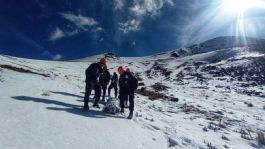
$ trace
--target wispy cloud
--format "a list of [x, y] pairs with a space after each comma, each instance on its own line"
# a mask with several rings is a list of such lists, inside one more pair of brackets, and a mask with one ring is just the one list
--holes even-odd
[[129, 9], [137, 16], [152, 15], [156, 15], [158, 12], [163, 6], [166, 1], [162, 0], [134, 0], [134, 5]]
[[58, 40], [66, 36], [67, 36], [60, 28], [56, 27], [51, 33], [49, 39], [49, 40], [54, 41]]
[[124, 32], [122, 33], [127, 33], [131, 31], [136, 31], [140, 29], [139, 24], [140, 26], [140, 21], [135, 19], [134, 19], [127, 21], [123, 23], [119, 23], [120, 27], [120, 30]]
[[63, 55], [59, 54], [52, 54], [50, 51], [46, 50], [44, 51], [43, 51], [41, 55], [49, 58], [53, 60], [61, 60], [65, 57]]
[[[103, 31], [103, 28], [98, 25], [99, 24], [95, 19], [91, 17], [87, 17], [80, 14], [76, 15], [72, 13], [59, 13], [61, 17], [70, 22], [71, 24], [66, 25], [69, 27], [65, 27], [64, 28], [64, 29], [59, 28], [58, 26], [54, 28], [50, 34], [49, 39], [51, 41], [56, 41], [66, 37], [70, 37], [78, 34], [84, 32], [91, 31], [95, 34], [98, 32]], [[70, 27], [68, 26], [72, 26]]]
[[117, 10], [121, 9], [125, 6], [124, 2], [126, 1], [124, 0], [114, 0], [114, 9]]
[[166, 4], [171, 5], [169, 6], [174, 6], [174, 2], [171, 0], [133, 0], [132, 5], [128, 7], [130, 8], [129, 9], [133, 19], [127, 20], [126, 22], [120, 23], [119, 22], [120, 30], [124, 32], [122, 33], [127, 33], [131, 31], [137, 31], [140, 29], [140, 25], [144, 17], [153, 17], [159, 14], [161, 9]]
[[132, 43], [132, 46], [135, 46], [136, 44], [136, 42], [134, 40]]
[[62, 60], [63, 59], [63, 55], [59, 54], [57, 54], [51, 57], [53, 58], [51, 59], [56, 60]]
[[79, 29], [86, 30], [87, 30], [87, 27], [95, 26], [99, 24], [98, 23], [95, 19], [91, 17], [87, 17], [80, 14], [76, 15], [71, 13], [60, 13], [61, 16], [65, 19], [76, 25]]
[[48, 6], [46, 5], [45, 4], [40, 2], [39, 0], [35, 0], [35, 1], [41, 9], [44, 9]]
[[174, 6], [174, 4], [173, 0], [166, 0], [164, 1], [172, 6]]
[[133, 13], [134, 14], [137, 16], [142, 16], [149, 15], [153, 16], [158, 14], [160, 10], [165, 4], [170, 4], [168, 5], [174, 6], [174, 4], [172, 0], [134, 0], [133, 4], [134, 4], [130, 9]]

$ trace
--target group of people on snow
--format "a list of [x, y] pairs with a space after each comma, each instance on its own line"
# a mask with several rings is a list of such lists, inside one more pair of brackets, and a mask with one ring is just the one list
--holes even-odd
[[119, 95], [118, 97], [120, 105], [120, 113], [124, 113], [124, 110], [125, 106], [128, 106], [128, 100], [129, 102], [129, 110], [130, 112], [128, 117], [126, 118], [130, 119], [133, 117], [134, 105], [134, 93], [138, 86], [138, 82], [134, 75], [130, 72], [129, 68], [125, 69], [123, 66], [119, 66], [117, 70], [120, 76], [119, 79], [116, 72], [115, 71], [111, 77], [110, 73], [107, 68], [107, 61], [105, 58], [101, 58], [99, 62], [93, 63], [87, 68], [85, 73], [86, 75], [86, 84], [84, 100], [84, 105], [83, 109], [86, 111], [89, 110], [88, 101], [89, 103], [89, 97], [93, 89], [95, 93], [94, 97], [95, 101], [94, 102], [93, 107], [98, 108], [100, 108], [98, 104], [101, 96], [102, 94], [102, 101], [106, 102], [105, 101], [106, 91], [108, 86], [108, 96], [110, 96], [111, 90], [113, 87], [115, 94], [115, 98], [117, 98], [118, 90], [118, 86], [119, 88]]

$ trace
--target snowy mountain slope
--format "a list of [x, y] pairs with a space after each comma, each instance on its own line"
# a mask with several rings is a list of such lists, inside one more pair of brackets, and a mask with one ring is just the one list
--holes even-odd
[[265, 53], [265, 39], [259, 39], [248, 37], [227, 36], [226, 36], [222, 37], [219, 37], [203, 42], [199, 44], [195, 44], [191, 46], [184, 48], [177, 49], [171, 52], [170, 53], [171, 57], [175, 57], [177, 58], [183, 56], [193, 55], [196, 54], [205, 53], [218, 50], [235, 48], [236, 47], [248, 47], [251, 52], [256, 52]]
[[[48, 62], [32, 60], [26, 60], [18, 58], [13, 58], [1, 56], [1, 66], [6, 65], [11, 65], [15, 67], [20, 67], [24, 69], [29, 69], [36, 72], [49, 74], [51, 77], [42, 77], [44, 76], [28, 73], [23, 73], [3, 68], [1, 72], [1, 76], [3, 80], [0, 87], [1, 93], [1, 100], [0, 141], [1, 148], [109, 148], [111, 144], [115, 148], [154, 148], [156, 147], [163, 148], [166, 141], [156, 133], [143, 129], [132, 121], [129, 121], [120, 116], [115, 116], [107, 115], [97, 109], [93, 109], [87, 113], [82, 112], [82, 103], [84, 87], [84, 71], [87, 64], [83, 63], [53, 62]], [[159, 142], [153, 141], [153, 139], [160, 140]], [[165, 143], [160, 144], [161, 141]]]
[[249, 47], [253, 52], [255, 51], [264, 53], [265, 51], [265, 40], [263, 39], [259, 39], [248, 37], [227, 36], [226, 36], [222, 37], [218, 37], [204, 42], [196, 45], [196, 44], [188, 48], [192, 51], [192, 54], [196, 54], [204, 52], [208, 52], [214, 50], [226, 49], [236, 47]]
[[[256, 138], [257, 132], [265, 132], [265, 107], [264, 93], [265, 87], [264, 83], [265, 61], [264, 53], [252, 50], [253, 48], [247, 46], [243, 47], [239, 47], [214, 49], [194, 54], [187, 54], [183, 52], [181, 56], [171, 55], [178, 50], [163, 53], [151, 56], [134, 58], [120, 57], [110, 54], [104, 54], [69, 62], [61, 62], [32, 60], [0, 55], [0, 93], [1, 97], [0, 104], [0, 144], [1, 148], [105, 148], [204, 148], [263, 148], [257, 142]], [[128, 67], [133, 71], [140, 81], [141, 86], [136, 96], [136, 108], [134, 120], [126, 120], [122, 115], [109, 115], [97, 109], [92, 109], [88, 112], [81, 111], [84, 89], [84, 71], [89, 64], [107, 55], [109, 63], [108, 67], [111, 73], [120, 65]], [[179, 98], [179, 102], [175, 102], [175, 98]]]

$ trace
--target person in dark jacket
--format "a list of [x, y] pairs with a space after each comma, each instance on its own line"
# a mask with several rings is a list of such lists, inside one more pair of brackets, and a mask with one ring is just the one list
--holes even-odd
[[135, 90], [136, 90], [138, 86], [138, 82], [136, 78], [133, 76], [131, 72], [125, 71], [123, 67], [119, 67], [118, 69], [119, 75], [120, 73], [119, 84], [119, 89], [120, 87], [119, 95], [121, 111], [119, 112], [124, 113], [124, 102], [128, 97], [129, 99], [129, 108], [130, 112], [128, 117], [126, 118], [131, 119], [132, 119], [133, 115], [134, 107], [134, 96]]
[[103, 92], [102, 99], [103, 102], [105, 102], [105, 99], [107, 87], [109, 83], [110, 79], [110, 72], [106, 69], [108, 68], [104, 67], [102, 72], [99, 77], [99, 81], [101, 88]]
[[[125, 108], [128, 108], [128, 105], [129, 95], [128, 98], [125, 99], [124, 104], [125, 104]], [[126, 72], [132, 73], [131, 72], [129, 68], [126, 68]]]
[[87, 68], [85, 74], [86, 72], [86, 87], [84, 99], [84, 105], [83, 109], [86, 111], [89, 110], [88, 102], [89, 100], [89, 96], [90, 96], [93, 89], [94, 89], [95, 93], [95, 97], [94, 95], [95, 101], [93, 107], [99, 108], [99, 107], [98, 103], [100, 98], [101, 92], [100, 86], [98, 80], [98, 78], [100, 74], [103, 70], [102, 68], [107, 66], [107, 62], [105, 58], [103, 58], [97, 63], [93, 63]]
[[111, 78], [111, 83], [108, 89], [108, 96], [110, 96], [111, 90], [113, 88], [114, 88], [115, 96], [116, 99], [117, 97], [117, 93], [118, 89], [117, 86], [118, 80], [118, 76], [116, 72], [114, 72]]

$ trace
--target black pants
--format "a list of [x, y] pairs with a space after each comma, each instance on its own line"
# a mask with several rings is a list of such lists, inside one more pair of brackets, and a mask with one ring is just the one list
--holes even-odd
[[125, 106], [128, 106], [128, 102], [129, 96], [128, 97], [124, 99], [124, 102]]
[[106, 93], [107, 87], [107, 85], [102, 85], [101, 88], [103, 91], [102, 100], [105, 100]]
[[120, 105], [121, 109], [124, 109], [124, 103], [126, 99], [129, 99], [129, 108], [130, 112], [133, 112], [134, 110], [134, 91], [121, 91], [119, 97], [120, 101]]
[[108, 94], [110, 97], [111, 89], [114, 88], [115, 96], [116, 99], [117, 97], [117, 92], [118, 88], [117, 87], [117, 83], [111, 83], [111, 84], [108, 89]]
[[94, 99], [95, 97], [94, 105], [97, 105], [99, 101], [101, 93], [100, 85], [98, 83], [94, 82], [86, 82], [86, 87], [84, 99], [84, 107], [88, 107], [89, 96], [90, 96], [93, 89], [94, 89], [95, 93]]

